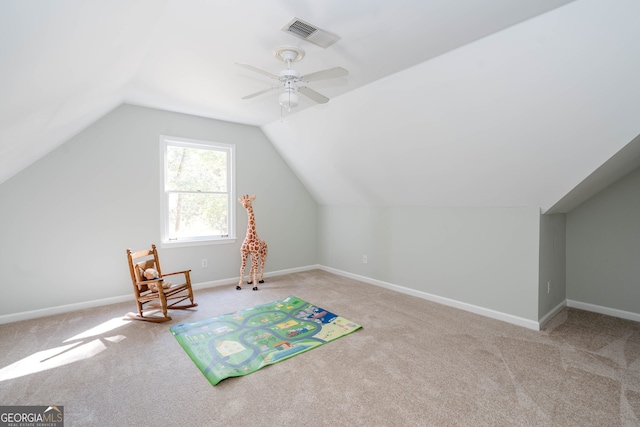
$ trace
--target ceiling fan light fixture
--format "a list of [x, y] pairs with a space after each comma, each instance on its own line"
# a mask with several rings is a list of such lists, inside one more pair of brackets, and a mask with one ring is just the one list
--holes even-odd
[[297, 106], [299, 102], [299, 98], [297, 93], [293, 90], [287, 90], [279, 95], [279, 103], [289, 111], [293, 108]]

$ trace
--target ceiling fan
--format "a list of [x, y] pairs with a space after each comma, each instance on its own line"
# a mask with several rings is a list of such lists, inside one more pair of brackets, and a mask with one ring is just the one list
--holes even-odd
[[239, 66], [264, 75], [279, 82], [278, 86], [273, 87], [244, 96], [242, 99], [249, 99], [276, 90], [281, 90], [282, 92], [279, 97], [280, 104], [290, 112], [292, 108], [298, 105], [298, 93], [302, 94], [314, 101], [321, 104], [327, 103], [329, 98], [306, 86], [300, 84], [325, 79], [348, 76], [348, 71], [341, 67], [336, 67], [311, 73], [303, 76], [297, 71], [291, 68], [291, 63], [301, 60], [305, 54], [304, 50], [295, 46], [282, 46], [276, 48], [273, 52], [274, 56], [287, 64], [287, 69], [283, 70], [277, 75], [271, 73], [248, 64], [236, 63]]

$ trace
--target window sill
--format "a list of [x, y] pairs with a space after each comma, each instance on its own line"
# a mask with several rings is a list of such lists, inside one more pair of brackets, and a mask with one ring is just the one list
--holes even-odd
[[160, 248], [174, 248], [185, 247], [202, 246], [211, 245], [228, 244], [232, 244], [236, 242], [237, 238], [233, 237], [233, 238], [212, 239], [194, 240], [170, 241], [164, 241], [160, 243]]

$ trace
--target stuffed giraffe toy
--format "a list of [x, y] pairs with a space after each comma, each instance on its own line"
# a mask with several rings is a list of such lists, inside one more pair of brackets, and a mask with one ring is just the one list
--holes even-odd
[[264, 265], [266, 260], [268, 249], [266, 242], [258, 238], [255, 222], [254, 212], [252, 206], [252, 202], [257, 197], [254, 195], [250, 196], [246, 195], [238, 199], [246, 210], [248, 215], [248, 223], [246, 236], [241, 247], [241, 258], [240, 279], [236, 289], [241, 290], [247, 259], [251, 256], [251, 267], [248, 284], [254, 284], [253, 290], [258, 291], [256, 280], [259, 267], [260, 271], [259, 283], [264, 283], [263, 277], [264, 269]]

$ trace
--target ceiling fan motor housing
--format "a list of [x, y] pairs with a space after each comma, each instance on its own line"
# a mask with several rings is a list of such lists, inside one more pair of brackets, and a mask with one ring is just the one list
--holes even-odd
[[295, 70], [291, 69], [286, 69], [288, 70], [282, 70], [279, 74], [279, 80], [282, 82], [293, 81], [295, 82], [300, 80], [300, 73]]

